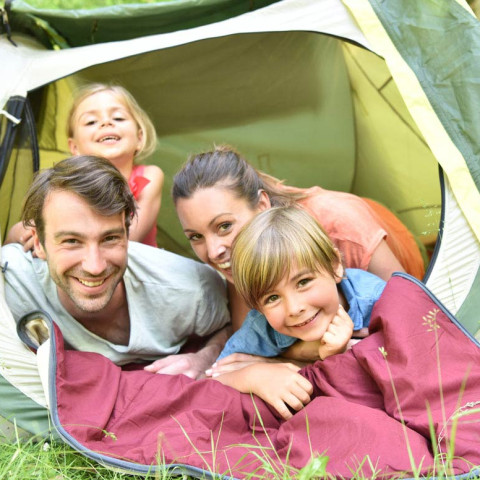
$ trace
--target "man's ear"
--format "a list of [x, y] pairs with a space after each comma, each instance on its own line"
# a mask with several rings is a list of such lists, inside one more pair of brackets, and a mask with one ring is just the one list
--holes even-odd
[[68, 143], [69, 149], [72, 155], [79, 155], [78, 147], [77, 146], [73, 138], [69, 137], [68, 139]]
[[36, 228], [32, 228], [32, 235], [34, 244], [33, 247], [34, 252], [37, 257], [41, 259], [46, 260], [46, 253], [43, 246], [40, 241]]
[[340, 283], [344, 276], [345, 270], [343, 265], [342, 260], [341, 254], [339, 250], [335, 248], [335, 252], [337, 257], [337, 262], [336, 266], [334, 270], [336, 283]]
[[263, 190], [259, 190], [259, 199], [257, 204], [257, 208], [258, 208], [260, 212], [268, 209], [271, 208], [271, 202], [269, 197], [267, 193]]

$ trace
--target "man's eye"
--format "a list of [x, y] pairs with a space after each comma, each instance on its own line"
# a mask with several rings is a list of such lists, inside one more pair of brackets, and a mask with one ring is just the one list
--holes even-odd
[[119, 240], [121, 238], [117, 235], [110, 235], [106, 237], [105, 237], [104, 241], [108, 243], [115, 242]]
[[78, 240], [74, 238], [67, 238], [62, 240], [62, 244], [69, 245], [74, 245], [78, 243]]

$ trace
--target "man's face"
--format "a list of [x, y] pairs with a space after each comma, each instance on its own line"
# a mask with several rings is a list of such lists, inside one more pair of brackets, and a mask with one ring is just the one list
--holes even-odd
[[34, 248], [38, 257], [47, 261], [51, 277], [56, 284], [60, 301], [70, 314], [75, 317], [90, 313], [98, 313], [108, 305], [122, 280], [127, 264], [127, 255], [128, 239], [124, 219], [124, 213], [110, 216], [104, 216], [96, 212], [80, 197], [72, 192], [62, 191], [54, 191], [49, 194], [45, 201], [43, 212], [45, 240], [42, 246], [34, 230]]

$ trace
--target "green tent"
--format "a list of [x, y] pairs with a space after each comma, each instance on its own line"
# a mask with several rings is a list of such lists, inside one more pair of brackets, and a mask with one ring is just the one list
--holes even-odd
[[[179, 0], [157, 4], [136, 4], [89, 10], [37, 10], [18, 0], [3, 8], [4, 26], [0, 41], [1, 80], [0, 85], [0, 226], [2, 238], [19, 217], [22, 198], [36, 168], [44, 168], [69, 155], [65, 127], [72, 91], [78, 86], [91, 81], [119, 83], [129, 90], [153, 119], [159, 138], [158, 150], [147, 162], [159, 165], [166, 174], [165, 190], [158, 222], [158, 245], [189, 257], [193, 255], [177, 220], [169, 194], [172, 177], [189, 154], [211, 148], [215, 142], [234, 145], [259, 169], [301, 187], [316, 185], [372, 198], [388, 206], [408, 227], [432, 257], [424, 282], [473, 336], [478, 334], [479, 285], [480, 193], [480, 25], [463, 0], [398, 0], [392, 3], [378, 0]], [[37, 357], [18, 343], [13, 318], [4, 301], [0, 315], [5, 338], [1, 345], [0, 414], [15, 421], [28, 433], [39, 433], [46, 425], [45, 395], [38, 377]]]

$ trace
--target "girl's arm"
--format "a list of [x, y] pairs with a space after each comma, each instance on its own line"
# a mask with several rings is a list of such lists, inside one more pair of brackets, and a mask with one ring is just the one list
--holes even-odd
[[25, 251], [33, 250], [33, 242], [32, 229], [29, 227], [24, 227], [22, 222], [19, 222], [12, 226], [12, 227], [7, 234], [4, 244], [15, 243], [19, 243], [23, 245]]
[[289, 407], [295, 411], [298, 411], [310, 402], [310, 396], [313, 392], [313, 388], [310, 382], [297, 372], [301, 368], [289, 363], [256, 363], [239, 370], [234, 371], [215, 377], [215, 379], [226, 385], [230, 386], [243, 393], [252, 393], [258, 396], [275, 408], [280, 415], [286, 420], [292, 417], [292, 413]]
[[135, 241], [141, 242], [156, 223], [161, 204], [161, 198], [164, 179], [163, 171], [157, 166], [153, 165], [145, 166], [144, 175], [150, 182], [142, 190], [137, 200], [138, 209], [137, 216], [132, 222], [129, 233], [129, 239]]

